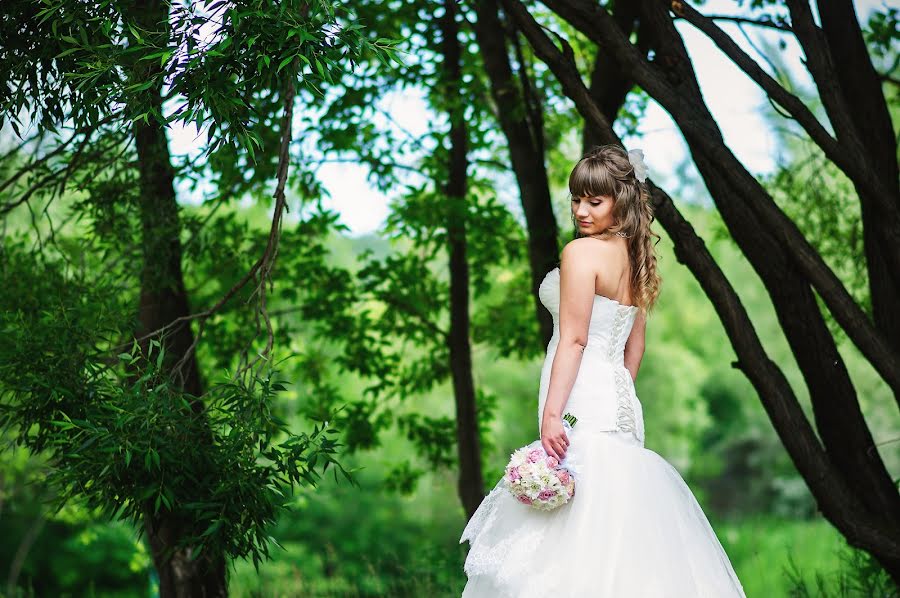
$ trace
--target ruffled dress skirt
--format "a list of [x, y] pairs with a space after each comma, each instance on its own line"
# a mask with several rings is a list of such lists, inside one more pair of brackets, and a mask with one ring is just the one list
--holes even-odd
[[579, 422], [570, 435], [567, 463], [576, 474], [576, 493], [571, 501], [549, 513], [518, 503], [499, 482], [467, 524], [460, 541], [471, 542], [464, 570], [469, 578], [462, 597], [497, 597], [716, 598], [744, 597], [743, 589], [724, 551], [699, 504], [677, 470], [655, 452], [645, 448], [633, 433], [626, 431], [593, 431]]

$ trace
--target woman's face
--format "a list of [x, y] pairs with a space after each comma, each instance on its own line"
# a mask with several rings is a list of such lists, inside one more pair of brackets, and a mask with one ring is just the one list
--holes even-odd
[[593, 197], [572, 198], [571, 207], [579, 232], [583, 235], [591, 235], [601, 233], [613, 225], [613, 218], [612, 214], [614, 202], [612, 196], [597, 196]]

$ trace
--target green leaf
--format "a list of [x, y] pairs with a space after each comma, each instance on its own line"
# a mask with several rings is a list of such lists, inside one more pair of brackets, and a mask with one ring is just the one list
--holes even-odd
[[280, 63], [276, 70], [276, 73], [281, 71], [285, 66], [291, 62], [294, 57], [293, 56], [289, 56], [289, 57], [284, 58]]
[[202, 533], [200, 537], [205, 537], [210, 535], [214, 533], [221, 527], [222, 523], [221, 519], [215, 521]]
[[81, 48], [70, 48], [56, 55], [54, 58], [58, 59], [71, 54], [78, 51]]
[[137, 40], [139, 43], [143, 44], [143, 40], [140, 34], [137, 29], [130, 24], [128, 24], [128, 28], [132, 34]]

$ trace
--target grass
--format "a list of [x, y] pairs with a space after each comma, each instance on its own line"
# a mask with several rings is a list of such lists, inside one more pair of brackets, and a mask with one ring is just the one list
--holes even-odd
[[843, 545], [842, 537], [832, 526], [822, 519], [808, 521], [798, 520], [787, 520], [769, 517], [753, 517], [734, 522], [712, 523], [731, 561], [748, 597], [789, 597], [797, 576], [802, 580], [810, 581], [815, 571], [831, 572], [841, 568], [840, 552]]
[[[880, 582], [864, 586], [854, 579], [854, 569], [865, 566], [865, 559], [858, 553], [849, 551], [841, 536], [824, 520], [790, 520], [760, 516], [733, 522], [713, 522], [714, 529], [727, 552], [749, 598], [865, 597], [878, 598], [891, 596], [883, 577]], [[378, 564], [379, 555], [361, 555], [351, 563], [339, 563], [326, 577], [319, 568], [308, 566], [318, 560], [300, 543], [287, 544], [288, 552], [278, 551], [274, 560], [261, 566], [258, 576], [250, 563], [237, 562], [230, 584], [230, 594], [235, 597], [278, 596], [282, 597], [305, 596], [320, 598], [355, 598], [381, 596], [401, 597], [405, 596], [458, 597], [466, 580], [461, 567], [462, 556], [453, 539], [442, 540], [435, 538], [424, 540], [420, 549], [403, 565], [397, 562]]]

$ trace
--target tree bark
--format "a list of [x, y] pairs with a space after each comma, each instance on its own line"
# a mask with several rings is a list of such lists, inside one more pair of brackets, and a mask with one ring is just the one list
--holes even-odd
[[454, 0], [444, 0], [444, 13], [439, 19], [443, 60], [441, 83], [446, 94], [450, 124], [450, 143], [448, 179], [445, 188], [447, 203], [447, 225], [449, 252], [450, 286], [450, 327], [448, 339], [456, 414], [459, 467], [458, 493], [468, 517], [472, 516], [485, 496], [482, 468], [476, 397], [472, 369], [471, 345], [469, 338], [470, 321], [469, 308], [469, 275], [467, 259], [466, 236], [468, 146], [468, 133], [464, 119], [462, 98], [461, 47], [458, 37], [457, 7]]
[[[134, 335], [139, 338], [164, 327], [172, 321], [191, 314], [181, 266], [182, 254], [180, 239], [181, 230], [174, 186], [174, 174], [164, 128], [152, 117], [145, 122], [137, 119], [133, 125], [139, 172], [139, 192], [138, 196], [143, 248], [143, 259], [139, 305], [139, 325]], [[224, 555], [205, 552], [192, 561], [192, 548], [174, 549], [194, 524], [177, 513], [162, 509], [156, 514], [148, 503], [144, 508], [144, 525], [159, 578], [159, 591], [162, 598], [219, 597], [228, 595]], [[157, 0], [136, 0], [129, 5], [130, 16], [150, 35], [157, 37], [162, 48], [168, 38], [168, 4]], [[183, 322], [158, 338], [166, 351], [165, 369], [170, 369], [184, 356], [193, 343], [193, 334], [189, 323]], [[183, 391], [195, 397], [202, 396], [204, 386], [195, 356], [191, 354], [181, 371], [180, 380]], [[135, 64], [132, 75], [136, 81], [144, 81], [158, 73], [157, 61], [143, 61]], [[158, 85], [147, 90], [143, 100], [162, 115], [161, 89]], [[198, 398], [190, 404], [195, 414], [202, 416], [205, 405]], [[150, 338], [143, 339], [141, 346], [144, 355], [148, 354]], [[197, 442], [210, 442], [208, 437]]]
[[[144, 255], [139, 310], [139, 327], [134, 333], [138, 338], [163, 327], [176, 319], [190, 314], [181, 268], [180, 226], [169, 153], [164, 130], [152, 119], [149, 124], [135, 123], [139, 170], [140, 202]], [[148, 505], [145, 511], [145, 528], [160, 581], [160, 597], [227, 596], [224, 557], [205, 553], [192, 562], [190, 548], [169, 553], [190, 527], [191, 522], [183, 520], [178, 514], [161, 509], [155, 516]], [[160, 339], [167, 353], [165, 368], [170, 368], [182, 357], [193, 342], [192, 328], [184, 322]], [[195, 358], [192, 354], [183, 368], [183, 390], [196, 398], [203, 393], [203, 385]], [[198, 416], [203, 412], [203, 403], [195, 399], [190, 406]], [[143, 354], [147, 356], [151, 337], [141, 342]], [[157, 92], [154, 101], [161, 110], [161, 101]]]
[[[484, 67], [490, 82], [491, 92], [496, 108], [496, 115], [506, 138], [511, 161], [518, 185], [528, 233], [528, 248], [532, 279], [531, 290], [542, 340], [545, 345], [549, 344], [553, 329], [552, 315], [542, 306], [538, 294], [539, 286], [545, 275], [558, 261], [557, 223], [553, 211], [545, 163], [542, 121], [531, 118], [524, 93], [518, 85], [510, 63], [504, 27], [499, 15], [496, 0], [483, 0], [476, 4], [477, 21], [474, 28]], [[519, 81], [525, 90], [531, 85], [527, 78], [521, 76]]]

